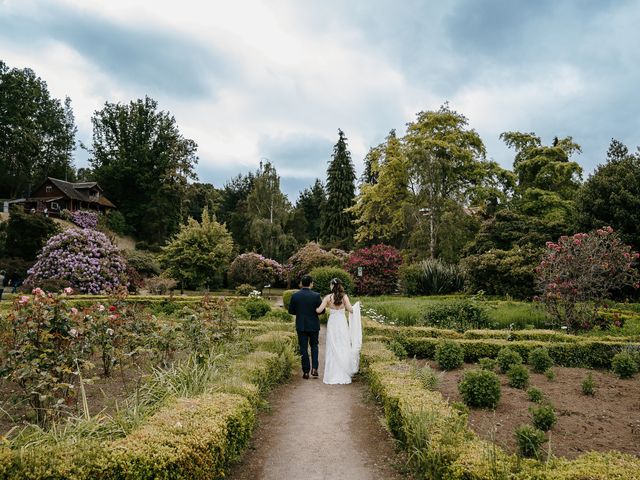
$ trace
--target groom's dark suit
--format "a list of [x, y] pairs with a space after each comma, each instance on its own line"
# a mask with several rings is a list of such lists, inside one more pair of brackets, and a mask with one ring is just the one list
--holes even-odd
[[289, 313], [296, 316], [296, 329], [298, 336], [303, 374], [310, 372], [309, 349], [309, 344], [311, 347], [311, 366], [314, 370], [318, 368], [318, 340], [320, 324], [316, 308], [320, 306], [322, 302], [320, 294], [308, 288], [303, 288], [292, 295], [289, 306]]

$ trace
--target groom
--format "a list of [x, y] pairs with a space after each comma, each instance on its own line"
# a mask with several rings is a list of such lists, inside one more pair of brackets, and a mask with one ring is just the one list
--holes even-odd
[[320, 328], [320, 324], [316, 308], [320, 306], [322, 302], [320, 294], [312, 290], [313, 284], [312, 276], [304, 275], [301, 280], [301, 289], [292, 295], [288, 310], [289, 314], [296, 316], [296, 327], [301, 355], [301, 360], [304, 379], [309, 379], [310, 365], [308, 349], [311, 345], [311, 375], [318, 378], [318, 339]]

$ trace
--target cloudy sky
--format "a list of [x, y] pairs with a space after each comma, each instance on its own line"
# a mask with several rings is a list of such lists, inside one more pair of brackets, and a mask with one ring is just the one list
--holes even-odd
[[[339, 128], [345, 130], [358, 173], [368, 148], [381, 142], [392, 127], [401, 132], [418, 111], [438, 108], [445, 101], [467, 117], [486, 143], [488, 156], [509, 167], [514, 156], [497, 138], [505, 130], [534, 131], [549, 143], [554, 136], [572, 135], [584, 148], [579, 160], [587, 173], [603, 161], [610, 138], [618, 138], [634, 149], [640, 142], [640, 53], [640, 0], [252, 0], [214, 1], [178, 0], [0, 0], [0, 58], [12, 67], [31, 67], [46, 81], [55, 97], [71, 96], [82, 142], [90, 143], [92, 113], [106, 102], [124, 102], [149, 95], [174, 115], [183, 134], [198, 143], [200, 160], [197, 171], [201, 180], [220, 186], [235, 174], [255, 169], [262, 158], [272, 160], [282, 177], [283, 188], [294, 201], [298, 191], [324, 175]], [[77, 165], [86, 163], [87, 152], [77, 152]]]

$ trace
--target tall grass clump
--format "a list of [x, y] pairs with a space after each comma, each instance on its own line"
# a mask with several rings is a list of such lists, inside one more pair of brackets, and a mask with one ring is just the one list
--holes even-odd
[[435, 295], [462, 291], [464, 286], [464, 279], [462, 271], [458, 265], [452, 264], [448, 264], [439, 259], [427, 259], [417, 263], [403, 267], [400, 271], [400, 285], [403, 293], [410, 296], [421, 295]]

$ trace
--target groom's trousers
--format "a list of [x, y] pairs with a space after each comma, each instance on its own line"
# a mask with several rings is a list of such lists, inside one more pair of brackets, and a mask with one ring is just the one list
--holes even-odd
[[318, 369], [318, 343], [319, 331], [297, 331], [303, 373], [310, 373], [309, 345], [311, 349], [311, 365], [313, 369]]

